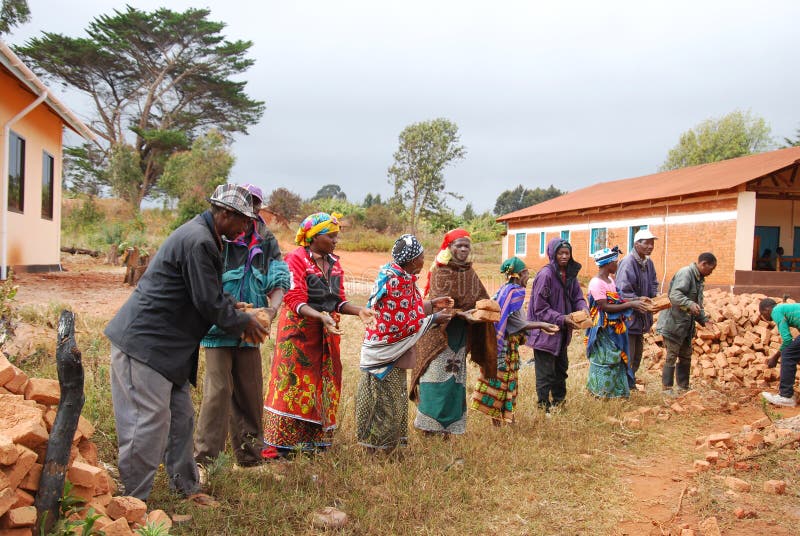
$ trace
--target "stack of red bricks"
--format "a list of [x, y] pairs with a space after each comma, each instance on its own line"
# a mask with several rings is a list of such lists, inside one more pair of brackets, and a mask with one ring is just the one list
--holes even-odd
[[[58, 380], [31, 378], [0, 354], [0, 534], [11, 536], [30, 535], [36, 522], [35, 498], [45, 458], [49, 434], [55, 419], [60, 393]], [[95, 427], [81, 415], [71, 448], [67, 479], [73, 484], [72, 493], [85, 501], [87, 507], [103, 515], [95, 525], [109, 536], [132, 535], [132, 529], [144, 524], [149, 520], [171, 524], [169, 517], [161, 511], [154, 511], [148, 516], [145, 503], [132, 497], [112, 497], [116, 489], [114, 481], [98, 462], [97, 448], [91, 440]]]
[[[693, 343], [692, 376], [706, 383], [726, 387], [769, 388], [779, 379], [778, 368], [769, 368], [766, 363], [768, 359], [781, 345], [781, 338], [774, 323], [763, 321], [760, 317], [758, 307], [760, 301], [767, 296], [760, 294], [746, 294], [736, 295], [716, 289], [706, 291], [704, 305], [706, 312], [714, 322], [706, 328], [698, 327]], [[666, 353], [661, 336], [651, 332], [645, 339], [645, 355], [650, 358], [648, 368], [659, 371], [662, 367]], [[792, 329], [793, 336], [797, 336], [797, 331]], [[781, 299], [775, 298], [776, 302], [781, 303]]]

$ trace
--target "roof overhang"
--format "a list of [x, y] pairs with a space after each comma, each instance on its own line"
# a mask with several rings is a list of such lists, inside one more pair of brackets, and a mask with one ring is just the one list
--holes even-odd
[[63, 122], [69, 128], [87, 140], [96, 141], [97, 137], [91, 129], [87, 126], [65, 105], [59, 100], [7, 45], [4, 41], [0, 40], [0, 64], [25, 87], [37, 97], [46, 93], [47, 97], [44, 102]]

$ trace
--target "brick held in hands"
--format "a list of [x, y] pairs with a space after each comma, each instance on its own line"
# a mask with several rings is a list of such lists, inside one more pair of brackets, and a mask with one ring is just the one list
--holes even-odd
[[475, 321], [482, 322], [499, 322], [501, 318], [500, 312], [491, 311], [487, 310], [478, 309], [473, 311], [470, 315], [471, 319]]
[[649, 304], [648, 304], [652, 312], [656, 312], [671, 308], [671, 303], [667, 294], [661, 294], [650, 300]]
[[586, 329], [592, 327], [593, 322], [590, 316], [582, 310], [572, 312], [568, 315], [577, 325], [579, 329]]
[[[264, 327], [269, 329], [270, 325], [270, 322], [268, 314], [265, 308], [247, 308], [243, 311], [255, 315], [256, 318]], [[260, 340], [255, 340], [247, 337], [243, 337], [244, 342], [255, 344], [263, 343], [268, 337], [268, 334]]]
[[495, 301], [491, 299], [484, 299], [476, 301], [475, 309], [489, 311], [500, 312], [500, 308], [499, 304]]

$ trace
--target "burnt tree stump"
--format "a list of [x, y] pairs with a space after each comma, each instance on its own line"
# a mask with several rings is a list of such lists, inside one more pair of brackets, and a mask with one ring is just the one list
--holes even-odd
[[38, 521], [33, 533], [38, 535], [40, 526], [44, 528], [44, 534], [48, 534], [59, 517], [59, 501], [62, 497], [72, 443], [84, 402], [84, 373], [80, 351], [77, 347], [74, 336], [75, 322], [74, 313], [64, 310], [60, 316], [58, 326], [58, 342], [56, 354], [58, 376], [61, 394], [55, 420], [50, 434], [43, 468], [35, 501]]

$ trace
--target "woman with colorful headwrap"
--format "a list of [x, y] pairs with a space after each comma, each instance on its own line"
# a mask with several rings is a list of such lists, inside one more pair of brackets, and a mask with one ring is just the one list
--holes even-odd
[[634, 378], [628, 357], [628, 335], [625, 321], [631, 310], [646, 312], [647, 308], [643, 301], [637, 300], [625, 301], [619, 296], [612, 276], [617, 270], [620, 251], [616, 246], [612, 249], [608, 248], [595, 252], [592, 256], [599, 268], [598, 275], [591, 279], [588, 288], [588, 299], [593, 326], [587, 330], [586, 353], [590, 363], [587, 386], [591, 393], [598, 397], [609, 398], [630, 397], [630, 387], [634, 385]]
[[317, 213], [307, 217], [301, 224], [296, 237], [296, 243], [299, 247], [285, 256], [291, 276], [291, 285], [284, 297], [284, 306], [280, 314], [267, 394], [265, 400], [264, 438], [268, 446], [264, 453], [266, 458], [274, 458], [293, 450], [316, 450], [330, 445], [330, 437], [337, 424], [337, 410], [341, 392], [342, 369], [340, 358], [340, 332], [338, 324], [341, 314], [358, 315], [367, 327], [375, 322], [374, 313], [371, 309], [357, 306], [346, 300], [344, 289], [344, 275], [337, 256], [332, 255], [337, 243], [340, 228], [337, 214]]
[[356, 424], [359, 444], [370, 449], [392, 449], [406, 443], [408, 407], [406, 369], [413, 368], [416, 360], [416, 342], [435, 324], [446, 324], [452, 315], [443, 309], [453, 307], [453, 300], [445, 296], [425, 302], [416, 284], [417, 274], [421, 271], [424, 261], [423, 247], [413, 235], [405, 234], [395, 242], [392, 252], [393, 262], [388, 263], [381, 268], [373, 290], [366, 306], [376, 311], [376, 325], [366, 330], [361, 352], [360, 366], [362, 373], [356, 396]]
[[525, 297], [525, 289], [530, 276], [529, 271], [523, 261], [517, 257], [511, 257], [502, 263], [500, 271], [508, 280], [498, 291], [494, 298], [500, 306], [501, 316], [500, 321], [495, 323], [497, 347], [497, 374], [493, 377], [480, 376], [471, 397], [471, 408], [491, 416], [494, 426], [500, 426], [502, 422], [513, 423], [518, 379], [518, 372], [520, 365], [519, 345], [524, 342], [528, 330], [539, 329], [551, 334], [559, 331], [558, 325], [536, 321], [528, 321], [523, 317], [522, 308]]
[[[421, 338], [417, 346], [417, 360], [412, 379], [410, 398], [417, 402], [418, 410], [414, 423], [415, 427], [427, 433], [462, 434], [466, 432], [466, 357], [469, 352], [472, 361], [480, 366], [485, 377], [496, 376], [497, 348], [493, 323], [468, 323], [461, 313], [457, 313], [443, 329], [430, 329]], [[476, 300], [489, 298], [488, 294], [468, 259], [471, 251], [470, 233], [462, 229], [455, 229], [446, 234], [429, 276], [425, 294], [432, 300], [442, 296], [453, 297], [455, 309], [465, 311], [475, 308]]]

